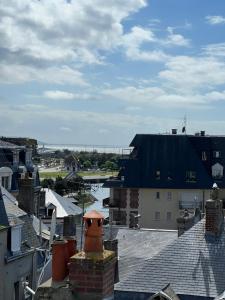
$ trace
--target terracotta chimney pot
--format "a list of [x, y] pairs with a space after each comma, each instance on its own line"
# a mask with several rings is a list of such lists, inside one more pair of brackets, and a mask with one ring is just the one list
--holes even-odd
[[102, 238], [103, 234], [103, 222], [104, 216], [100, 213], [94, 210], [85, 214], [83, 218], [84, 218], [85, 226], [85, 236], [84, 251], [87, 252], [103, 252], [103, 242]]

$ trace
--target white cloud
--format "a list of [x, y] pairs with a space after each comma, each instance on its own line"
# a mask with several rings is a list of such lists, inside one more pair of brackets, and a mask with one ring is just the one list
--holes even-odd
[[167, 39], [161, 42], [166, 45], [177, 46], [182, 46], [186, 47], [190, 45], [190, 40], [185, 38], [180, 34], [176, 34], [174, 33], [174, 29], [172, 27], [168, 27], [167, 30], [169, 34], [168, 35]]
[[54, 91], [45, 91], [43, 95], [45, 97], [49, 99], [58, 100], [70, 100], [74, 99], [74, 94], [72, 93], [67, 92], [63, 91], [56, 90]]
[[58, 90], [47, 90], [49, 91], [44, 91], [43, 96], [46, 98], [54, 100], [75, 100], [73, 99], [82, 100], [86, 100], [91, 98], [91, 95], [90, 95], [86, 93], [74, 93]]
[[166, 69], [160, 72], [159, 73], [159, 78], [164, 80], [171, 87], [177, 90], [185, 92], [188, 90], [199, 90], [202, 88], [208, 89], [212, 89], [213, 87], [223, 85], [225, 82], [225, 63], [213, 57], [206, 57], [208, 56], [201, 57], [181, 56], [177, 56], [170, 59], [166, 64]]
[[208, 56], [223, 57], [225, 57], [225, 43], [218, 43], [216, 44], [210, 44], [204, 47], [203, 48], [203, 53]]
[[206, 19], [207, 23], [211, 24], [212, 25], [225, 24], [225, 17], [219, 15], [215, 15], [213, 16], [206, 16]]
[[[93, 64], [100, 63], [105, 60], [100, 51], [110, 51], [119, 45], [123, 34], [123, 27], [122, 22], [129, 16], [147, 5], [145, 0], [119, 0], [115, 1], [111, 0], [106, 1], [102, 0], [78, 0], [74, 1], [60, 0], [55, 1], [51, 0], [26, 0], [22, 1], [18, 0], [2, 0], [0, 8], [0, 34], [1, 44], [0, 48], [1, 58], [0, 62], [3, 70], [11, 75], [11, 80], [4, 74], [8, 78], [4, 81], [11, 82], [22, 82], [29, 81], [29, 74], [39, 73], [42, 78], [41, 71], [51, 67], [57, 63], [58, 67], [74, 64], [72, 72], [77, 72], [77, 64]], [[14, 67], [18, 68], [17, 69], [14, 77], [13, 73]], [[18, 69], [24, 67], [20, 75]], [[58, 79], [54, 80], [62, 82], [62, 78]], [[35, 67], [35, 71], [30, 69]], [[64, 82], [68, 82], [68, 78]]]
[[75, 70], [67, 66], [56, 67], [38, 68], [34, 66], [31, 66], [19, 64], [10, 64], [0, 63], [0, 82], [9, 84], [14, 83], [20, 83], [36, 81], [39, 82], [46, 82], [58, 84], [64, 84], [66, 83], [76, 85], [86, 86], [88, 83], [84, 80], [83, 75], [80, 71]]
[[145, 29], [141, 27], [137, 26], [135, 26], [130, 30], [132, 31], [128, 33], [123, 36], [122, 45], [125, 49], [125, 53], [127, 57], [131, 60], [150, 61], [164, 61], [167, 57], [167, 55], [160, 50], [142, 50], [141, 48], [144, 44], [149, 43], [153, 43], [157, 41], [157, 40], [153, 32], [149, 29]]
[[67, 127], [60, 127], [59, 129], [62, 131], [66, 132], [70, 132], [73, 130], [71, 128]]

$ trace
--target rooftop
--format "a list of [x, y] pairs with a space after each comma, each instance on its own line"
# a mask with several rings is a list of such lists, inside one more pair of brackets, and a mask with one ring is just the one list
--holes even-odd
[[150, 259], [148, 259], [142, 264], [133, 268], [128, 276], [121, 280], [115, 287], [115, 299], [129, 299], [134, 292], [136, 294], [135, 299], [137, 300], [141, 299], [145, 300], [150, 296], [159, 291], [166, 285], [170, 283], [174, 291], [181, 299], [212, 299], [222, 293], [225, 288], [225, 275], [224, 271], [225, 267], [225, 232], [217, 239], [210, 239], [205, 237], [205, 219], [203, 219], [179, 238], [175, 240]]

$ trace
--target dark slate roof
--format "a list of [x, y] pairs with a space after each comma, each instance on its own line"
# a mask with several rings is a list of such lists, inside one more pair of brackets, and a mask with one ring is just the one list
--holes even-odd
[[[120, 169], [119, 177], [124, 176], [124, 181], [109, 180], [104, 186], [115, 186], [149, 188], [183, 188], [188, 189], [211, 188], [212, 184], [216, 181], [219, 187], [225, 187], [225, 176], [217, 182], [211, 175], [211, 166], [218, 162], [225, 167], [225, 137], [219, 136], [205, 136], [158, 134], [137, 134], [134, 138], [130, 145], [134, 148], [129, 157], [120, 160]], [[197, 179], [196, 182], [186, 181], [186, 171], [195, 171]], [[216, 159], [213, 155], [213, 151], [221, 151], [221, 157]], [[202, 161], [202, 152], [204, 151], [208, 160]], [[160, 171], [160, 179], [156, 179], [156, 171]]]
[[24, 223], [22, 220], [19, 220], [21, 219], [11, 214], [8, 214], [8, 219], [10, 227], [12, 227], [20, 225], [22, 226]]
[[0, 139], [0, 147], [4, 148], [2, 147], [9, 148], [13, 148], [18, 147], [18, 146], [14, 144]]
[[3, 226], [7, 226], [5, 227], [9, 226], [8, 218], [6, 212], [4, 203], [2, 194], [1, 187], [0, 188], [0, 225]]
[[40, 247], [40, 242], [33, 226], [33, 221], [31, 216], [26, 215], [19, 218], [24, 222], [24, 224], [22, 228], [22, 251], [24, 251], [29, 248], [33, 247], [36, 248]]
[[[135, 229], [123, 228], [114, 226], [112, 232], [112, 239], [118, 239], [118, 245], [119, 267], [119, 277], [122, 279], [126, 278], [133, 270], [139, 266], [145, 264], [146, 260], [151, 258], [155, 255], [166, 246], [177, 238], [177, 231], [155, 230]], [[105, 241], [110, 238], [110, 234], [109, 227], [104, 227], [104, 235], [103, 237]], [[80, 227], [77, 227], [77, 235], [78, 249], [80, 249]]]
[[3, 192], [3, 202], [2, 200], [7, 216], [6, 216], [8, 223], [9, 221], [10, 226], [22, 225], [22, 251], [28, 250], [31, 247], [35, 247], [35, 248], [40, 246], [40, 243], [35, 230], [33, 226], [33, 221], [32, 216], [28, 216], [26, 212], [19, 208], [16, 203], [13, 199], [14, 198], [6, 189], [2, 188]]
[[[163, 286], [170, 283], [174, 291], [182, 300], [191, 299], [212, 299], [222, 293], [225, 288], [225, 232], [217, 240], [206, 238], [204, 232], [205, 220], [203, 219], [180, 237], [166, 247], [152, 258], [148, 260], [138, 268], [134, 269], [130, 275], [115, 286], [116, 294], [115, 299], [133, 299], [137, 300], [142, 299], [149, 299], [146, 297], [140, 298], [138, 295], [144, 294], [149, 296], [161, 290]], [[123, 294], [129, 295], [130, 298], [122, 297]], [[133, 293], [137, 296], [132, 298]]]

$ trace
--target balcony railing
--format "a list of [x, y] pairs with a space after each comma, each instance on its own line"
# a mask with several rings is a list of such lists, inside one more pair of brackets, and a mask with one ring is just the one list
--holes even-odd
[[200, 208], [201, 210], [202, 206], [202, 201], [195, 200], [185, 201], [180, 200], [179, 203], [179, 209], [191, 209]]

